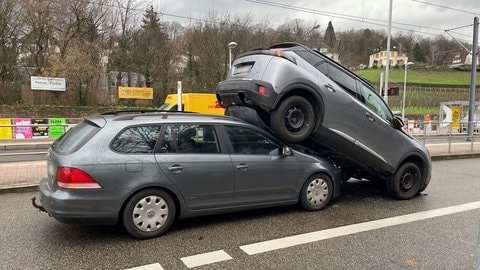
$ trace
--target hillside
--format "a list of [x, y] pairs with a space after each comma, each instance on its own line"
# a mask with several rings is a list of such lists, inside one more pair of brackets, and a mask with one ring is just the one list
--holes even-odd
[[[413, 69], [409, 69], [407, 75], [407, 84], [420, 86], [443, 87], [454, 87], [469, 88], [470, 84], [470, 79], [471, 73], [467, 71], [437, 71]], [[366, 69], [364, 70], [356, 70], [355, 73], [373, 83], [377, 88], [380, 78], [380, 73], [385, 70], [379, 69]], [[404, 78], [404, 69], [392, 69], [389, 74], [389, 82], [394, 83], [403, 84]], [[480, 82], [480, 78], [477, 75], [477, 86]]]
[[[437, 71], [414, 69], [409, 69], [407, 75], [407, 88], [405, 110], [407, 116], [416, 118], [426, 114], [438, 116], [441, 102], [454, 101], [467, 101], [469, 96], [470, 80], [471, 73], [467, 71]], [[402, 107], [403, 82], [405, 73], [403, 69], [392, 69], [389, 75], [389, 85], [396, 84], [400, 86], [400, 92], [398, 96], [389, 96], [389, 106], [395, 111], [400, 111]], [[358, 75], [370, 81], [378, 90], [380, 75], [383, 70], [378, 69], [355, 70]], [[480, 85], [480, 79], [477, 75], [477, 86]]]

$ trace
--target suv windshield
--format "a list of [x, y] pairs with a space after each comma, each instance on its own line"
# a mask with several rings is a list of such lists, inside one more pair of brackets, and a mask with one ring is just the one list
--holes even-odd
[[100, 127], [89, 121], [84, 120], [84, 121], [72, 128], [55, 142], [52, 146], [53, 152], [63, 155], [67, 155], [75, 152], [82, 146], [100, 130]]

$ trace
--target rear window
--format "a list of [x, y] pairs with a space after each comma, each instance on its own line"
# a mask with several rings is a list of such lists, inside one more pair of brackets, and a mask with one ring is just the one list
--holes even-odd
[[84, 120], [84, 121], [75, 126], [68, 131], [53, 144], [52, 148], [54, 152], [62, 155], [66, 155], [71, 154], [75, 152], [79, 149], [95, 135], [101, 128], [89, 121]]

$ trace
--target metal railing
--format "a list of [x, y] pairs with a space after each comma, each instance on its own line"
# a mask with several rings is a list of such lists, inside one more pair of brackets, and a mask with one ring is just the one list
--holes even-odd
[[[53, 140], [60, 135], [64, 133], [81, 121], [83, 119], [77, 118], [65, 118], [66, 123], [58, 124], [42, 124], [38, 123], [28, 124], [10, 124], [8, 125], [4, 124], [0, 124], [0, 140], [22, 139], [43, 138], [50, 137], [52, 128], [56, 128], [54, 136], [51, 136]], [[46, 135], [40, 136], [35, 136], [35, 133], [46, 133]], [[23, 138], [19, 138], [18, 134], [24, 134]], [[6, 134], [11, 133], [8, 135]], [[57, 129], [60, 128], [60, 130]]]
[[[448, 153], [452, 153], [452, 144], [457, 143], [463, 143], [461, 149], [464, 151], [480, 151], [480, 124], [477, 122], [446, 122], [432, 121], [425, 123], [416, 123], [413, 121], [409, 121], [404, 128], [404, 130], [421, 141], [425, 146], [429, 140], [430, 141], [437, 139], [436, 141], [443, 141], [442, 137], [448, 145]], [[470, 123], [474, 131], [470, 137], [468, 134], [468, 127]], [[465, 147], [469, 143], [469, 148]]]

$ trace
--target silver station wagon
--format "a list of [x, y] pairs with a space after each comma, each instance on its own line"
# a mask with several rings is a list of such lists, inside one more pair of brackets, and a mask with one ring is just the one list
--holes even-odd
[[322, 209], [340, 193], [340, 177], [337, 169], [329, 159], [311, 156], [292, 149], [264, 130], [240, 120], [230, 117], [183, 113], [147, 112], [112, 112], [93, 117], [87, 118], [56, 141], [47, 154], [48, 175], [40, 181], [39, 205], [32, 199], [34, 205], [60, 221], [67, 223], [98, 224], [122, 224], [132, 236], [143, 239], [156, 237], [166, 232], [176, 218], [182, 218], [298, 203], [305, 209], [311, 211]]

